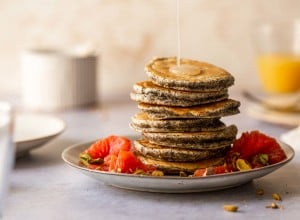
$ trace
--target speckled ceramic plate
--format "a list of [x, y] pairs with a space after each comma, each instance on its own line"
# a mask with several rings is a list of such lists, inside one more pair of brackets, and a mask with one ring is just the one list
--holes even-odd
[[16, 151], [17, 157], [23, 156], [23, 155], [28, 153], [32, 149], [42, 146], [55, 137], [62, 133], [65, 129], [66, 125], [62, 120], [51, 115], [41, 114], [20, 113], [16, 114], [15, 121], [14, 137], [14, 141], [16, 145]]
[[274, 171], [289, 162], [294, 156], [294, 150], [288, 144], [280, 143], [287, 156], [287, 159], [279, 163], [248, 171], [214, 175], [203, 177], [184, 177], [168, 176], [158, 177], [126, 174], [98, 171], [86, 168], [80, 165], [79, 160], [79, 154], [87, 148], [93, 142], [89, 142], [71, 146], [65, 149], [62, 154], [62, 158], [67, 164], [86, 175], [97, 180], [101, 181], [106, 184], [117, 187], [131, 190], [152, 192], [171, 193], [182, 193], [197, 192], [212, 191], [235, 187], [246, 183], [254, 179], [262, 177]]

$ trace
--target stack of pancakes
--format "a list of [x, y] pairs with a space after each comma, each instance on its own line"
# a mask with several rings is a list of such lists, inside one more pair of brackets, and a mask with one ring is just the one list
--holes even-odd
[[237, 129], [235, 125], [226, 126], [219, 118], [239, 113], [239, 102], [228, 98], [228, 87], [232, 86], [234, 82], [233, 76], [223, 69], [207, 63], [185, 59], [181, 59], [180, 66], [176, 66], [176, 57], [171, 58], [157, 58], [151, 61], [145, 68], [147, 74], [150, 80], [136, 83], [133, 87], [133, 91], [130, 95], [132, 100], [138, 102], [138, 107], [140, 111], [132, 117], [131, 127], [142, 134], [142, 139], [134, 141], [135, 150], [139, 158], [146, 164], [153, 165], [169, 174], [176, 174], [181, 172], [192, 173], [197, 169], [220, 165], [224, 163], [224, 158], [232, 143], [236, 139]]

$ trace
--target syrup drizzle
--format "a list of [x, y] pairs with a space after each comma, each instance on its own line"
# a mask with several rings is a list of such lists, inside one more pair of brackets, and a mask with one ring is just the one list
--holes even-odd
[[181, 0], [177, 0], [177, 10], [176, 12], [177, 22], [176, 26], [177, 24], [177, 66], [180, 66], [181, 50], [181, 43], [180, 28], [180, 6], [179, 1]]
[[177, 33], [177, 54], [176, 65], [170, 67], [169, 70], [170, 72], [174, 74], [185, 75], [196, 76], [202, 73], [201, 69], [199, 67], [187, 64], [185, 64], [181, 65], [181, 45], [180, 26], [180, 6], [179, 1], [181, 0], [177, 0], [177, 9], [176, 13]]

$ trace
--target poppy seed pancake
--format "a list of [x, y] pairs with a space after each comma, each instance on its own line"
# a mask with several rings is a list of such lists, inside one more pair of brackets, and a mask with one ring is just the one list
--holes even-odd
[[221, 68], [211, 64], [194, 60], [186, 59], [180, 59], [180, 65], [187, 65], [199, 68], [199, 73], [195, 74], [195, 73], [186, 72], [178, 74], [171, 72], [170, 68], [177, 65], [177, 61], [176, 57], [170, 57], [168, 58], [156, 58], [146, 65], [145, 70], [146, 73], [150, 79], [152, 81], [156, 84], [166, 88], [170, 88], [175, 89], [189, 91], [216, 91], [228, 88], [234, 84], [234, 77], [229, 73], [225, 70]]
[[199, 150], [191, 149], [182, 149], [173, 147], [163, 146], [152, 144], [150, 143], [146, 140], [136, 140], [135, 142], [134, 140], [134, 145], [135, 149], [137, 152], [145, 157], [149, 157], [153, 159], [160, 160], [180, 162], [191, 162], [196, 161], [213, 158], [214, 157], [219, 157], [223, 156], [227, 152], [230, 147], [230, 145], [223, 145], [219, 144], [218, 148], [212, 149]]
[[152, 132], [146, 132], [142, 133], [142, 136], [151, 143], [154, 144], [166, 146], [170, 146], [181, 148], [189, 148], [193, 147], [195, 149], [207, 149], [209, 145], [205, 145], [208, 143], [213, 143], [221, 141], [228, 141], [232, 142], [235, 140], [237, 133], [237, 128], [235, 125], [231, 125], [222, 130], [206, 132], [174, 132], [162, 133], [156, 132], [150, 133]]
[[227, 99], [218, 102], [189, 107], [177, 107], [171, 106], [153, 105], [145, 103], [138, 103], [138, 108], [142, 111], [148, 113], [149, 117], [157, 119], [174, 118], [207, 118], [222, 117], [237, 114], [239, 113], [240, 102], [231, 99]]
[[147, 157], [138, 154], [137, 156], [144, 164], [154, 166], [161, 170], [166, 174], [178, 174], [181, 172], [185, 172], [189, 174], [193, 174], [195, 170], [202, 168], [206, 168], [221, 165], [225, 164], [224, 163], [224, 157], [213, 158], [205, 160], [203, 160], [192, 162], [175, 162], [165, 161], [154, 159]]
[[185, 132], [208, 131], [221, 130], [225, 128], [225, 124], [219, 120], [221, 118], [206, 118], [184, 119], [153, 119], [149, 117], [147, 113], [139, 112], [132, 117], [132, 121], [130, 125], [133, 129], [139, 132], [177, 132], [175, 131], [181, 132]]
[[133, 91], [130, 95], [131, 99], [138, 102], [142, 102], [152, 104], [174, 106], [181, 106], [185, 107], [214, 102], [223, 100], [228, 98], [228, 93], [227, 89], [217, 91], [209, 92], [191, 92], [171, 89], [158, 86], [154, 84], [150, 81], [137, 82], [133, 87]]

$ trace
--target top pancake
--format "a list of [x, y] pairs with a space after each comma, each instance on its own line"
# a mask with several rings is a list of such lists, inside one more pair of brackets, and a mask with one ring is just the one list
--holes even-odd
[[152, 82], [163, 87], [181, 90], [190, 91], [217, 91], [226, 89], [234, 84], [234, 77], [224, 69], [208, 63], [187, 59], [181, 59], [180, 62], [181, 65], [186, 65], [194, 67], [199, 68], [199, 72], [197, 73], [192, 72], [174, 73], [169, 70], [176, 65], [176, 57], [171, 57], [169, 58], [157, 58], [153, 59], [150, 63], [146, 65], [145, 70], [148, 76]]

